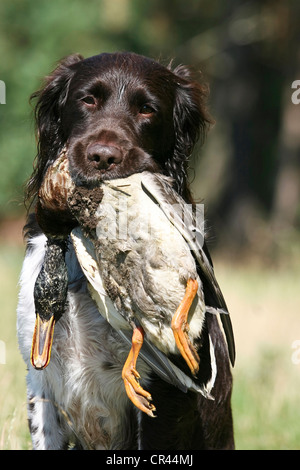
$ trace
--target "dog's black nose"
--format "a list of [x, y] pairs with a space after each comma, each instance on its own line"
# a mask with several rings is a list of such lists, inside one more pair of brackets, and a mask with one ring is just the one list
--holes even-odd
[[109, 168], [113, 164], [119, 164], [122, 160], [123, 156], [121, 150], [117, 147], [113, 145], [104, 144], [97, 142], [99, 143], [93, 143], [88, 146], [87, 151], [87, 159], [94, 165], [96, 169], [104, 170]]

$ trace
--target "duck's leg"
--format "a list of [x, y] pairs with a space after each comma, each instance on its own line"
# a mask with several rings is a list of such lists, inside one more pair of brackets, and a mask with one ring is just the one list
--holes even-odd
[[122, 377], [124, 381], [125, 389], [129, 398], [135, 406], [145, 413], [151, 417], [155, 417], [153, 413], [155, 410], [155, 406], [149, 402], [153, 401], [152, 400], [151, 394], [143, 389], [140, 385], [138, 381], [140, 376], [136, 369], [136, 364], [139, 353], [143, 343], [144, 333], [142, 327], [135, 327], [133, 331], [132, 342], [132, 346], [122, 371]]
[[183, 299], [173, 317], [171, 324], [176, 343], [179, 350], [181, 354], [187, 363], [191, 371], [195, 376], [198, 371], [200, 359], [188, 336], [189, 325], [187, 321], [188, 317], [189, 310], [195, 297], [197, 293], [198, 285], [197, 281], [190, 278], [187, 282], [186, 291]]

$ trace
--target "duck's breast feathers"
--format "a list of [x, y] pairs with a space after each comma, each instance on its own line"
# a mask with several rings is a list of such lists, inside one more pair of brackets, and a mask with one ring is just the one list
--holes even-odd
[[203, 204], [188, 204], [180, 197], [172, 187], [172, 180], [162, 175], [145, 172], [142, 175], [141, 184], [142, 188], [147, 194], [161, 209], [170, 222], [175, 226], [185, 240], [197, 263], [201, 273], [207, 278], [214, 288], [217, 298], [219, 299], [220, 307], [226, 309], [226, 305], [219, 287], [216, 281], [212, 265], [204, 250], [204, 208]]

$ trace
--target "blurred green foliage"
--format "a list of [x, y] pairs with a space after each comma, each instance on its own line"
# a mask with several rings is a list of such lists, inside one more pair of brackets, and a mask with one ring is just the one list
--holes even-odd
[[[226, 247], [233, 239], [235, 244], [257, 245], [261, 238], [274, 241], [273, 231], [278, 245], [286, 244], [286, 235], [298, 231], [300, 223], [299, 195], [300, 191], [300, 105], [291, 105], [291, 83], [300, 77], [300, 59], [299, 34], [300, 4], [297, 0], [235, 0], [229, 3], [218, 0], [91, 0], [53, 0], [0, 0], [0, 79], [6, 83], [6, 104], [0, 104], [0, 220], [10, 215], [23, 213], [23, 184], [31, 174], [35, 150], [34, 127], [29, 97], [41, 84], [44, 76], [48, 74], [62, 57], [77, 52], [86, 57], [106, 51], [129, 50], [149, 56], [167, 63], [172, 59], [177, 63], [186, 63], [204, 72], [203, 78], [210, 84], [211, 92], [209, 106], [217, 122], [196, 164], [195, 195], [204, 199], [209, 209], [210, 222], [220, 234], [220, 227], [227, 227], [228, 236], [221, 235]], [[258, 250], [265, 251], [265, 244]]]

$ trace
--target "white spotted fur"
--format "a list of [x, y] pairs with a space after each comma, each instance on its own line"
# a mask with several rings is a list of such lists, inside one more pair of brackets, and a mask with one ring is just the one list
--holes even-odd
[[[25, 258], [21, 274], [17, 324], [19, 347], [28, 369], [27, 381], [28, 395], [28, 417], [31, 424], [33, 449], [60, 449], [65, 447], [71, 437], [84, 448], [109, 449], [121, 449], [126, 438], [126, 417], [131, 404], [125, 392], [121, 372], [130, 347], [124, 343], [99, 313], [87, 290], [86, 283], [71, 246], [67, 254], [67, 263], [70, 281], [67, 310], [56, 325], [50, 363], [46, 369], [41, 371], [35, 370], [30, 363], [31, 344], [35, 320], [33, 294], [34, 284], [44, 257], [46, 237], [42, 235], [30, 240], [31, 247]], [[147, 366], [141, 360], [138, 369], [142, 377], [147, 377]], [[114, 363], [112, 368], [105, 367], [105, 363]]]

